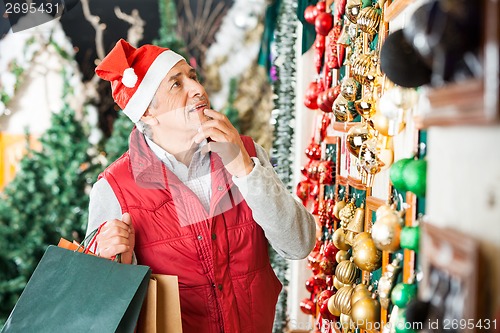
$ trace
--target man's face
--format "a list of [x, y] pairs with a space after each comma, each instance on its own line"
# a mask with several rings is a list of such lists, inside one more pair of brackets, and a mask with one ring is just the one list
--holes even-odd
[[210, 107], [208, 96], [204, 88], [198, 81], [195, 70], [183, 60], [175, 65], [167, 74], [161, 83], [156, 93], [156, 104], [154, 100], [149, 111], [157, 118], [159, 125], [159, 129], [164, 133], [185, 137], [185, 135], [194, 136], [202, 123], [209, 119], [203, 112], [205, 109]]

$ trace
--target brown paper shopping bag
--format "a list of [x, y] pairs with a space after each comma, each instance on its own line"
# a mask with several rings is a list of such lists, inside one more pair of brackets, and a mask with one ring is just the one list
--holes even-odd
[[137, 333], [182, 333], [182, 328], [178, 282], [178, 278], [175, 276], [156, 274], [152, 274], [150, 278], [147, 294], [142, 307], [137, 326]]

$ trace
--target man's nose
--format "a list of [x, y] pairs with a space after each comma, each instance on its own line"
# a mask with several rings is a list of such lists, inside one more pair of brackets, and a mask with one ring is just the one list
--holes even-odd
[[204, 88], [203, 87], [198, 81], [194, 80], [190, 80], [189, 89], [189, 93], [190, 97], [201, 96], [202, 96], [204, 92]]

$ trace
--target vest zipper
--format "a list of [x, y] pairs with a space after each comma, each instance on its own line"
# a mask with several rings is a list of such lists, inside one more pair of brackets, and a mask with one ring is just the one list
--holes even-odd
[[223, 320], [222, 311], [218, 297], [217, 292], [217, 287], [215, 283], [212, 283], [212, 291], [215, 297], [217, 309], [217, 316], [219, 324], [221, 331], [219, 332], [224, 333], [224, 324]]

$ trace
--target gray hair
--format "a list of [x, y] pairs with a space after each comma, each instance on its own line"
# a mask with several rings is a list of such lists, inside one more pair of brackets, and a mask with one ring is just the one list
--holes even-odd
[[[140, 120], [135, 124], [137, 128], [137, 129], [147, 137], [152, 140], [153, 133], [150, 125], [145, 123], [141, 120]], [[148, 109], [151, 108], [156, 109], [158, 105], [157, 97], [155, 93], [148, 107]]]

